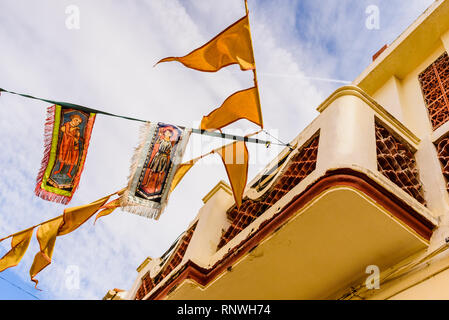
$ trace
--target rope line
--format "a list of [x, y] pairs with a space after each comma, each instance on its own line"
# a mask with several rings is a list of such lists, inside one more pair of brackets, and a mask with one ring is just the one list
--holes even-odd
[[9, 280], [1, 276], [0, 275], [0, 279], [1, 279], [13, 286], [22, 291], [33, 297], [38, 300], [40, 300], [40, 298], [39, 298], [26, 290], [18, 285], [15, 284]]
[[[132, 121], [141, 122], [150, 122], [150, 121], [132, 117], [119, 115], [103, 111], [96, 109], [90, 108], [76, 104], [45, 99], [32, 96], [31, 95], [18, 93], [1, 88], [0, 89], [0, 93], [4, 92], [16, 95], [27, 98], [41, 101], [69, 108], [74, 109], [88, 113], [93, 113], [100, 114], [113, 117], [120, 118]], [[267, 146], [274, 144], [270, 141], [263, 140], [236, 135], [200, 129], [190, 128], [182, 126], [178, 126], [179, 128], [191, 130], [192, 133], [225, 139], [243, 141], [250, 143], [263, 144]], [[288, 146], [290, 145], [281, 142], [281, 144], [278, 143], [274, 143], [275, 145]], [[281, 141], [275, 138], [276, 140]]]

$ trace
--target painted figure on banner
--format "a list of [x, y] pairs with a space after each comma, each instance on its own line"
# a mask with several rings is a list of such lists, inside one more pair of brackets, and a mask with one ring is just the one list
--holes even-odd
[[142, 181], [140, 185], [139, 190], [147, 197], [155, 195], [159, 195], [162, 191], [166, 177], [167, 177], [170, 168], [171, 158], [171, 153], [176, 144], [179, 139], [181, 132], [173, 126], [169, 125], [159, 124], [158, 129], [157, 139], [154, 144], [153, 149], [149, 158], [146, 162], [144, 168]]
[[60, 147], [58, 151], [58, 159], [60, 164], [59, 169], [54, 173], [55, 175], [61, 172], [65, 165], [71, 166], [67, 172], [68, 177], [72, 178], [71, 172], [74, 166], [78, 162], [79, 156], [79, 144], [80, 134], [79, 125], [82, 121], [81, 117], [75, 114], [71, 116], [70, 122], [66, 122], [60, 129], [62, 135], [62, 139]]
[[128, 187], [121, 197], [120, 202], [121, 208], [125, 211], [152, 219], [158, 220], [165, 208], [167, 204], [174, 176], [182, 160], [191, 132], [191, 130], [178, 127], [170, 124], [146, 122], [141, 129], [141, 136], [138, 147], [136, 148], [130, 170], [131, 174], [128, 183]]
[[47, 108], [47, 116], [44, 131], [44, 154], [36, 181], [35, 194], [42, 199], [63, 204], [68, 204], [71, 200], [79, 184], [85, 162], [91, 135], [96, 117], [96, 113], [88, 113], [72, 108], [59, 105], [54, 105]]
[[60, 128], [59, 139], [56, 161], [49, 179], [49, 183], [57, 187], [70, 189], [73, 185], [73, 178], [76, 174], [79, 168], [80, 156], [83, 150], [84, 131], [88, 116], [80, 111], [69, 110], [63, 113], [62, 124]]

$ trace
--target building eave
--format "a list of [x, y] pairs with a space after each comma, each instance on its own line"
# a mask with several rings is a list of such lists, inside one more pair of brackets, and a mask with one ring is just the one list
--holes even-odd
[[449, 19], [446, 18], [449, 14], [449, 2], [442, 0], [437, 0], [411, 25], [378, 56], [352, 83], [358, 86], [369, 94], [372, 94], [393, 75], [401, 79], [422, 61], [425, 56], [439, 43], [442, 32], [449, 27]]

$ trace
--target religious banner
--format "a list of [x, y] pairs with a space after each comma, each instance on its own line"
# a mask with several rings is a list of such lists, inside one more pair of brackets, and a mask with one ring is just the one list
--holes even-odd
[[180, 128], [176, 126], [168, 124], [147, 122], [141, 129], [141, 133], [140, 142], [133, 156], [130, 172], [130, 176], [127, 189], [121, 198], [121, 207], [125, 211], [158, 220], [167, 203], [171, 187], [175, 174], [180, 163], [190, 136], [191, 130]]
[[44, 134], [44, 155], [38, 175], [35, 191], [36, 195], [46, 200], [65, 204], [69, 203], [78, 186], [83, 169], [96, 114], [84, 112], [79, 110], [55, 105], [48, 108]]

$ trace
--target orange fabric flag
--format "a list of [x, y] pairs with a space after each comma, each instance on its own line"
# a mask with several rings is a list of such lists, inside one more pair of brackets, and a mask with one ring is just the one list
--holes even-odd
[[226, 66], [233, 64], [239, 64], [241, 70], [251, 70], [255, 69], [255, 65], [251, 40], [248, 17], [245, 16], [230, 26], [204, 45], [183, 57], [168, 57], [161, 60], [157, 63], [173, 61], [177, 61], [183, 64], [187, 67], [201, 71], [211, 72], [215, 72]]
[[263, 127], [262, 113], [260, 107], [258, 91], [256, 87], [253, 87], [248, 89], [242, 90], [235, 93], [228, 97], [220, 107], [214, 110], [208, 115], [203, 117], [200, 128], [204, 130], [209, 130], [220, 129], [240, 119], [246, 119], [262, 127]]
[[63, 215], [57, 218], [40, 225], [37, 231], [37, 237], [40, 247], [40, 251], [36, 255], [30, 270], [31, 281], [35, 282], [37, 288], [38, 281], [34, 277], [43, 269], [50, 264], [59, 228], [63, 222]]
[[241, 205], [244, 191], [247, 182], [248, 168], [248, 164], [249, 156], [247, 148], [245, 142], [241, 141], [238, 141], [224, 146], [214, 152], [218, 153], [221, 157], [224, 165], [231, 185], [235, 201], [238, 207]]
[[116, 199], [112, 201], [101, 207], [99, 210], [103, 210], [99, 212], [96, 217], [94, 223], [101, 217], [111, 214], [114, 210], [121, 206], [121, 201], [120, 199]]
[[31, 280], [36, 283], [36, 288], [38, 283], [35, 277], [38, 273], [51, 263], [54, 248], [57, 236], [65, 235], [75, 230], [101, 209], [105, 209], [98, 214], [96, 219], [102, 216], [109, 214], [121, 205], [118, 198], [105, 205], [112, 195], [123, 195], [126, 188], [86, 205], [65, 209], [63, 215], [57, 217], [39, 224], [20, 232], [1, 239], [0, 242], [8, 238], [12, 237], [11, 247], [13, 248], [0, 259], [0, 272], [10, 267], [16, 267], [24, 255], [29, 245], [34, 229], [38, 227], [36, 234], [39, 244], [40, 250], [36, 255], [30, 270]]
[[86, 221], [96, 213], [109, 199], [112, 196], [110, 195], [95, 201], [87, 205], [86, 205], [65, 209], [63, 215], [64, 221], [60, 228], [58, 232], [58, 236], [67, 234], [75, 230]]
[[67, 234], [75, 230], [91, 217], [99, 210], [103, 207], [110, 197], [116, 194], [123, 194], [124, 189], [120, 191], [102, 198], [86, 205], [65, 209], [63, 215], [42, 224], [40, 226], [37, 231], [37, 238], [40, 245], [40, 252], [37, 253], [30, 271], [31, 280], [36, 283], [37, 287], [38, 281], [34, 277], [42, 270], [51, 263], [51, 260], [56, 239], [56, 237]]
[[[118, 198], [104, 205], [99, 209], [97, 210], [103, 210], [99, 212], [96, 217], [94, 223], [101, 217], [111, 214], [113, 211], [119, 207], [121, 207], [121, 200], [122, 199]], [[127, 189], [128, 188], [123, 188], [123, 189], [115, 193], [116, 194], [119, 196], [121, 196], [124, 194]]]
[[13, 236], [11, 242], [11, 250], [4, 255], [0, 260], [0, 272], [1, 272], [8, 268], [13, 267], [18, 265], [25, 253], [29, 245], [34, 229], [34, 228], [24, 231]]

